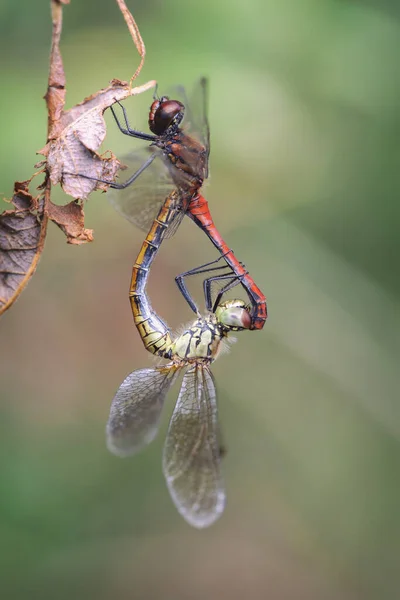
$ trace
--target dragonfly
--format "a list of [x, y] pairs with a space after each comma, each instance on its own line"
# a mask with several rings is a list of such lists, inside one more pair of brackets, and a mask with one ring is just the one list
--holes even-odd
[[[106, 430], [107, 446], [112, 453], [122, 457], [134, 454], [151, 442], [157, 435], [166, 396], [180, 373], [184, 373], [178, 397], [170, 422], [163, 450], [162, 468], [171, 497], [177, 509], [186, 522], [197, 528], [205, 528], [214, 523], [224, 511], [226, 496], [221, 470], [221, 458], [224, 453], [218, 421], [217, 393], [210, 365], [217, 357], [230, 332], [250, 329], [251, 319], [248, 306], [241, 300], [226, 300], [217, 307], [215, 312], [200, 316], [180, 335], [173, 340], [169, 331], [159, 318], [159, 328], [151, 327], [147, 321], [146, 336], [151, 352], [169, 360], [167, 364], [155, 367], [135, 370], [121, 384], [112, 402]], [[142, 310], [146, 314], [146, 305]]]
[[[222, 259], [246, 291], [251, 304], [250, 318], [251, 322], [250, 329], [263, 329], [267, 316], [266, 298], [242, 263], [237, 258], [222, 237], [215, 225], [206, 200], [199, 191], [208, 176], [208, 163], [210, 151], [210, 132], [207, 114], [207, 98], [208, 84], [206, 79], [202, 78], [194, 96], [195, 102], [200, 105], [198, 120], [194, 115], [182, 87], [179, 92], [186, 103], [164, 96], [154, 100], [149, 111], [149, 128], [151, 133], [145, 133], [130, 127], [125, 107], [118, 101], [124, 118], [122, 123], [113, 106], [109, 107], [122, 134], [151, 143], [140, 151], [131, 155], [130, 162], [135, 168], [133, 174], [123, 183], [99, 180], [118, 192], [108, 192], [111, 203], [123, 216], [143, 230], [148, 231], [159, 208], [168, 202], [170, 210], [168, 231], [158, 235], [159, 244], [165, 238], [173, 235], [185, 214], [204, 231], [220, 253], [221, 258], [176, 276], [177, 284], [192, 310], [198, 315], [198, 309], [188, 291], [184, 280], [186, 276], [204, 272], [206, 268]], [[154, 240], [151, 230], [146, 239], [149, 247]], [[187, 131], [181, 126], [186, 110], [187, 116]], [[140, 264], [141, 251], [133, 269], [133, 280], [136, 268]], [[206, 297], [207, 309], [211, 311], [210, 298]], [[97, 179], [83, 174], [73, 174], [91, 179]], [[224, 267], [215, 266], [208, 270], [218, 270]], [[169, 201], [172, 193], [173, 203]]]
[[152, 308], [146, 289], [150, 268], [162, 240], [173, 225], [176, 206], [180, 201], [178, 191], [171, 192], [161, 207], [143, 244], [133, 270], [130, 292], [130, 296], [135, 323], [145, 347], [152, 354], [170, 361], [167, 365], [133, 371], [123, 382], [113, 400], [106, 429], [107, 445], [111, 452], [122, 457], [136, 453], [153, 440], [158, 431], [162, 410], [167, 394], [181, 371], [185, 372], [177, 401], [170, 423], [163, 453], [163, 470], [171, 497], [179, 512], [190, 525], [201, 529], [210, 525], [223, 513], [226, 498], [220, 463], [224, 452], [218, 424], [216, 388], [210, 366], [217, 357], [229, 333], [251, 328], [251, 318], [248, 305], [242, 300], [228, 300], [221, 302], [222, 295], [241, 280], [234, 274], [210, 276], [204, 280], [205, 293], [211, 297], [211, 284], [218, 279], [229, 280], [220, 290], [213, 304], [213, 309], [204, 316], [198, 316], [195, 322], [174, 340], [167, 326]]

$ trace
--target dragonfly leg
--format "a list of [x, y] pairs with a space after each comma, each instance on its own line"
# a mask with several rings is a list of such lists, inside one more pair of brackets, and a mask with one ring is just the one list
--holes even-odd
[[197, 305], [196, 305], [187, 289], [183, 280], [184, 279], [179, 276], [175, 278], [177, 284], [180, 291], [192, 310], [195, 314], [199, 314], [199, 311]]
[[224, 265], [219, 267], [211, 268], [207, 268], [218, 262], [222, 259], [231, 251], [224, 253], [216, 259], [207, 263], [203, 264], [199, 266], [182, 273], [174, 278], [179, 286], [178, 281], [184, 278], [184, 277], [203, 273], [209, 272], [215, 270], [226, 268], [230, 268], [229, 265]]
[[152, 154], [143, 164], [129, 179], [122, 183], [120, 183], [109, 181], [83, 174], [64, 172], [63, 175], [67, 175], [71, 176], [80, 177], [109, 185], [111, 189], [116, 189], [121, 190], [126, 188], [134, 182], [153, 161], [157, 154]]
[[183, 296], [195, 314], [198, 314], [198, 309], [185, 284], [184, 279], [185, 277], [205, 273], [216, 270], [225, 269], [228, 265], [223, 265], [218, 267], [208, 268], [211, 265], [216, 263], [220, 261], [223, 256], [220, 257], [208, 263], [204, 264], [200, 266], [187, 271], [175, 277], [175, 280], [178, 287]]
[[121, 123], [112, 105], [110, 109], [119, 129], [123, 134], [140, 139], [150, 141], [155, 141], [157, 138], [157, 136], [150, 134], [145, 133], [131, 128], [129, 124], [125, 107], [122, 104], [119, 100], [114, 101], [121, 107], [123, 113], [125, 124], [125, 128]]
[[[219, 275], [210, 277], [204, 280], [203, 285], [204, 293], [206, 304], [207, 310], [214, 312], [218, 306], [224, 294], [241, 283], [242, 276], [227, 274], [229, 275]], [[222, 287], [219, 291], [214, 302], [212, 302], [212, 296], [211, 287], [213, 282], [225, 280], [226, 279], [230, 280], [227, 284]]]
[[[230, 268], [227, 264], [214, 267], [210, 266], [218, 262], [224, 257], [223, 255], [218, 258], [210, 262], [182, 273], [174, 278], [179, 289], [191, 308], [197, 315], [198, 309], [185, 284], [184, 278], [190, 276], [213, 272], [225, 269]], [[238, 283], [240, 278], [230, 273], [228, 274], [218, 275], [204, 280], [203, 285], [205, 296], [207, 310], [211, 310], [212, 306], [211, 291], [211, 282], [220, 279], [235, 279], [235, 285]], [[210, 284], [206, 287], [206, 283], [210, 280]], [[219, 293], [219, 298], [223, 295]]]

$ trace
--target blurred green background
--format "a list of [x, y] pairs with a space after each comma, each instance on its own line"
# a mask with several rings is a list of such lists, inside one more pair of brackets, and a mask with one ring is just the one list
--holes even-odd
[[[104, 427], [113, 393], [128, 372], [151, 364], [133, 326], [127, 294], [132, 263], [144, 236], [113, 212], [103, 194], [92, 196], [86, 206], [86, 226], [95, 229], [95, 242], [81, 247], [67, 246], [60, 230], [50, 225], [43, 258], [27, 290], [1, 320], [0, 519], [0, 578], [3, 598], [180, 600], [187, 599], [393, 599], [399, 596], [400, 534], [399, 282], [400, 86], [400, 11], [395, 1], [271, 0], [179, 2], [130, 0], [129, 6], [136, 18], [147, 47], [147, 61], [139, 83], [156, 78], [162, 91], [174, 82], [190, 86], [203, 74], [210, 77], [211, 179], [206, 192], [218, 227], [267, 295], [270, 316], [263, 332], [238, 334], [238, 344], [212, 368], [219, 387], [220, 417], [229, 452], [223, 462], [229, 501], [225, 514], [215, 526], [200, 533], [186, 525], [172, 506], [161, 472], [162, 445], [168, 418], [157, 441], [137, 457], [123, 461], [108, 454], [104, 442]], [[46, 91], [51, 27], [48, 2], [3, 0], [0, 5], [1, 148], [0, 191], [10, 197], [14, 181], [30, 177], [38, 149], [44, 145], [47, 115], [42, 97]], [[64, 12], [62, 50], [67, 78], [67, 108], [104, 86], [114, 77], [129, 80], [139, 61], [117, 5], [111, 0], [73, 0]], [[175, 238], [164, 245], [151, 274], [150, 292], [154, 307], [174, 327], [192, 318], [172, 279], [176, 274], [215, 257], [205, 238], [187, 218]], [[125, 102], [133, 124], [145, 128], [150, 93]], [[121, 155], [131, 146], [108, 118], [109, 135], [104, 146]], [[57, 189], [56, 201], [67, 200]]]

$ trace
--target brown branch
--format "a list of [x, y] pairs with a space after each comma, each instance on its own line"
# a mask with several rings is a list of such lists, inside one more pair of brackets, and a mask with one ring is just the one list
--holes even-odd
[[146, 51], [145, 50], [145, 46], [138, 27], [132, 15], [128, 9], [126, 5], [124, 0], [116, 0], [117, 4], [119, 7], [124, 18], [135, 45], [138, 51], [141, 58], [140, 64], [133, 75], [130, 80], [130, 86], [132, 83], [139, 75], [141, 71], [144, 64]]
[[[46, 173], [42, 193], [38, 198], [34, 198], [29, 192], [29, 185], [31, 180], [15, 183], [12, 201], [15, 209], [3, 212], [0, 216], [0, 259], [1, 263], [0, 286], [0, 314], [4, 313], [15, 301], [26, 286], [36, 269], [44, 247], [48, 222], [48, 213], [47, 208], [50, 202], [51, 182], [48, 173]], [[67, 4], [70, 0], [52, 0], [51, 5], [53, 29], [47, 94], [45, 96], [48, 112], [48, 124], [47, 139], [49, 139], [53, 125], [62, 113], [65, 100], [65, 76], [59, 46], [62, 27], [62, 4]], [[15, 271], [14, 265], [18, 265], [19, 273]], [[32, 178], [39, 174], [35, 173]]]

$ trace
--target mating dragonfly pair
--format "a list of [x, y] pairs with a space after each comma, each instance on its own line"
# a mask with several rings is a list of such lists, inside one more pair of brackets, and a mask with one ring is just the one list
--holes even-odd
[[[213, 222], [207, 202], [200, 192], [203, 182], [207, 178], [210, 147], [209, 127], [206, 113], [207, 81], [202, 79], [194, 99], [201, 104], [199, 122], [195, 118], [181, 88], [184, 103], [164, 97], [153, 101], [149, 115], [150, 134], [133, 129], [129, 125], [125, 108], [121, 105], [123, 120], [122, 124], [112, 106], [111, 111], [122, 134], [150, 142], [142, 151], [136, 153], [129, 159], [136, 167], [132, 176], [123, 183], [101, 181], [117, 192], [108, 192], [111, 202], [124, 217], [148, 232], [133, 268], [129, 295], [135, 323], [146, 350], [171, 362], [158, 367], [136, 370], [125, 379], [114, 397], [107, 426], [107, 445], [113, 453], [123, 456], [133, 454], [154, 439], [159, 427], [160, 417], [166, 396], [180, 371], [186, 369], [179, 395], [170, 423], [164, 448], [163, 469], [171, 496], [178, 510], [188, 523], [199, 528], [212, 524], [222, 513], [225, 503], [225, 494], [220, 465], [222, 451], [218, 424], [216, 390], [210, 366], [230, 332], [246, 329], [261, 329], [267, 317], [266, 299], [247, 271], [222, 238]], [[176, 276], [176, 283], [197, 317], [196, 321], [182, 334], [173, 340], [165, 323], [152, 309], [146, 290], [150, 268], [163, 240], [173, 235], [186, 213], [206, 234], [221, 254], [218, 259]], [[202, 317], [185, 284], [185, 277], [198, 274], [206, 275], [203, 285], [207, 314]], [[247, 294], [251, 305], [239, 300], [222, 300], [226, 293], [239, 283]], [[220, 287], [217, 296], [213, 299], [212, 288], [217, 281]], [[186, 128], [180, 127], [186, 108]], [[92, 178], [88, 175], [68, 173], [72, 175]], [[215, 266], [222, 259], [226, 264]]]

